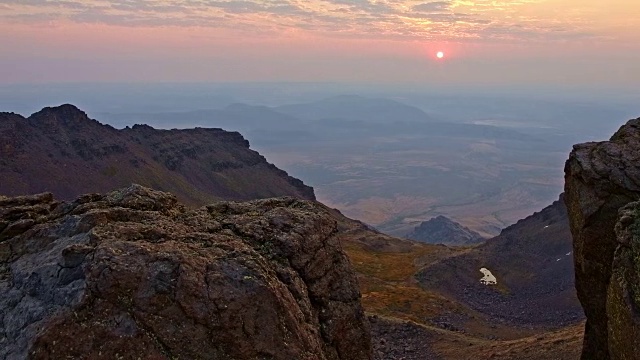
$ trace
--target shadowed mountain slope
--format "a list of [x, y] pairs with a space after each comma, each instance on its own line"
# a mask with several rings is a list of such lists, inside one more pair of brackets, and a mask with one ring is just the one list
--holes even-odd
[[63, 199], [70, 199], [87, 192], [102, 192], [135, 183], [174, 193], [180, 200], [190, 205], [202, 205], [215, 200], [243, 200], [281, 196], [292, 196], [304, 199], [315, 199], [314, 190], [268, 162], [264, 157], [249, 148], [249, 143], [238, 133], [215, 129], [157, 130], [145, 125], [138, 125], [120, 130], [88, 118], [86, 114], [72, 105], [44, 109], [27, 118], [11, 113], [0, 113], [0, 194], [17, 195], [49, 191]]
[[[525, 325], [555, 328], [578, 322], [584, 318], [575, 294], [571, 235], [569, 228], [566, 208], [560, 199], [543, 210], [532, 215], [503, 230], [500, 235], [475, 248], [433, 264], [421, 270], [416, 276], [422, 287], [449, 295], [473, 309], [489, 316], [497, 322], [518, 325]], [[481, 285], [482, 267], [490, 270], [497, 280], [497, 285]]]

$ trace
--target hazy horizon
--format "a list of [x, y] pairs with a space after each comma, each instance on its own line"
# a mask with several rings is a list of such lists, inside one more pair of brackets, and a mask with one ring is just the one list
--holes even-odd
[[129, 83], [121, 82], [109, 83], [79, 82], [81, 83], [0, 84], [0, 111], [18, 113], [27, 116], [47, 106], [57, 106], [68, 102], [90, 112], [148, 111], [152, 108], [162, 111], [181, 111], [201, 109], [217, 109], [233, 103], [245, 103], [253, 105], [275, 106], [314, 101], [340, 95], [355, 95], [377, 98], [389, 98], [428, 110], [423, 99], [452, 98], [465, 98], [486, 99], [493, 102], [505, 99], [528, 101], [543, 101], [597, 104], [613, 107], [617, 106], [632, 110], [627, 112], [629, 116], [640, 116], [640, 108], [636, 106], [640, 101], [640, 90], [633, 88], [534, 86], [509, 86], [463, 85], [431, 86], [427, 84], [420, 85], [401, 83], [385, 84], [375, 83], [301, 82], [213, 82], [193, 83], [187, 82]]
[[[640, 81], [640, 4], [622, 0], [603, 2], [592, 0], [507, 0], [503, 1], [329, 0], [246, 0], [223, 1], [167, 0], [123, 1], [73, 0], [55, 2], [43, 0], [0, 0], [0, 46], [6, 50], [0, 58], [0, 84], [75, 82], [124, 82], [145, 83], [168, 82], [331, 82], [430, 85], [435, 87], [472, 85], [495, 87], [524, 86], [615, 88], [630, 89]], [[435, 58], [438, 51], [444, 52], [444, 59]]]

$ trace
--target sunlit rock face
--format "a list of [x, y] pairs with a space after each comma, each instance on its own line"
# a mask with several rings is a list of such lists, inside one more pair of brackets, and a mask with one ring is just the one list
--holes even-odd
[[[613, 333], [617, 333], [624, 322], [618, 315], [621, 311], [610, 312], [608, 302], [611, 297], [610, 286], [622, 286], [620, 282], [611, 280], [614, 267], [614, 256], [621, 245], [614, 229], [619, 219], [619, 210], [626, 205], [640, 198], [640, 119], [630, 121], [616, 132], [609, 141], [575, 145], [565, 166], [565, 202], [567, 206], [573, 240], [575, 270], [577, 294], [584, 309], [587, 319], [582, 359], [608, 359], [618, 351], [618, 340], [608, 338]], [[638, 266], [638, 258], [629, 263], [615, 259], [619, 272], [632, 266]], [[633, 358], [640, 356], [637, 352]], [[628, 301], [626, 306], [632, 307]]]
[[135, 185], [111, 193], [84, 195], [72, 202], [58, 202], [49, 194], [10, 198], [0, 196], [0, 359], [283, 359], [332, 360], [371, 359], [369, 327], [362, 308], [355, 274], [340, 246], [336, 221], [327, 208], [314, 202], [287, 198], [268, 199], [249, 202], [218, 202], [192, 211], [179, 204], [173, 195]]
[[480, 282], [485, 285], [495, 285], [497, 284], [497, 280], [495, 276], [491, 273], [491, 271], [485, 268], [480, 268], [480, 272], [484, 275], [482, 279], [480, 279]]

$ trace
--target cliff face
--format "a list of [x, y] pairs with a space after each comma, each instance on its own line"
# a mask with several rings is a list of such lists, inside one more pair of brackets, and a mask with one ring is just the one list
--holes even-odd
[[[618, 212], [624, 206], [640, 198], [640, 119], [628, 121], [608, 142], [588, 143], [575, 146], [565, 166], [565, 199], [568, 210], [573, 241], [577, 293], [587, 318], [583, 351], [583, 359], [607, 359], [616, 354], [619, 340], [617, 335], [625, 322], [620, 319], [622, 311], [610, 312], [611, 308], [607, 299], [617, 299], [618, 306], [622, 298], [616, 294], [621, 294], [626, 287], [622, 281], [626, 272], [631, 270], [630, 266], [638, 266], [638, 260], [632, 261], [625, 250], [621, 250], [620, 258], [614, 258], [619, 241], [614, 230], [619, 218]], [[625, 304], [628, 311], [637, 311], [632, 303]], [[615, 275], [611, 282], [614, 271]]]
[[292, 196], [303, 199], [315, 199], [313, 189], [267, 162], [264, 157], [249, 148], [249, 143], [238, 132], [229, 132], [219, 129], [157, 130], [144, 125], [118, 130], [88, 118], [86, 114], [72, 105], [65, 105], [53, 108], [47, 108], [27, 118], [14, 114], [0, 112], [0, 194], [12, 196], [50, 191], [60, 198], [70, 200], [84, 193], [108, 191], [134, 183], [173, 193], [185, 204], [200, 206], [216, 200], [248, 200], [281, 196]]
[[438, 216], [427, 221], [423, 222], [407, 235], [408, 240], [409, 239], [432, 244], [441, 244], [457, 246], [474, 245], [486, 240], [481, 235], [444, 216]]
[[58, 202], [49, 194], [12, 198], [0, 197], [0, 359], [90, 358], [95, 359], [137, 358], [180, 359], [371, 359], [370, 331], [362, 309], [355, 275], [338, 242], [339, 231], [335, 219], [327, 209], [315, 203], [288, 198], [261, 200], [246, 203], [220, 202], [195, 210], [188, 210], [172, 195], [138, 186], [130, 187], [103, 195], [97, 194], [84, 195], [72, 202]]
[[609, 353], [612, 359], [634, 359], [640, 357], [640, 202], [634, 202], [621, 209], [619, 220], [615, 227], [618, 243], [612, 266], [612, 274], [607, 296], [607, 313], [609, 321], [608, 328]]

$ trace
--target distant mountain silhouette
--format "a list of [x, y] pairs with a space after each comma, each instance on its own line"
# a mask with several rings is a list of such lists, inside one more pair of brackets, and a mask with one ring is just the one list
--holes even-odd
[[238, 133], [215, 129], [157, 130], [147, 125], [138, 125], [120, 130], [88, 118], [86, 114], [71, 104], [43, 109], [27, 118], [11, 113], [0, 113], [0, 194], [9, 196], [49, 191], [63, 199], [71, 199], [86, 192], [104, 192], [134, 183], [173, 193], [182, 201], [191, 205], [200, 205], [216, 200], [245, 200], [287, 195], [305, 199], [315, 199], [314, 190], [268, 162], [263, 156], [249, 148], [249, 143]]
[[481, 235], [444, 216], [440, 215], [422, 223], [413, 229], [414, 230], [406, 236], [409, 239], [432, 244], [441, 244], [458, 246], [469, 245], [475, 245], [485, 240]]
[[219, 109], [210, 109], [174, 112], [128, 113], [99, 113], [101, 119], [108, 123], [118, 127], [123, 127], [136, 123], [143, 123], [162, 128], [174, 128], [201, 127], [213, 125], [217, 127], [239, 131], [246, 135], [246, 130], [279, 128], [288, 129], [300, 123], [299, 119], [278, 112], [266, 106], [257, 106], [238, 103]]
[[432, 119], [423, 111], [415, 107], [403, 104], [394, 100], [369, 98], [352, 95], [342, 95], [310, 103], [280, 106], [275, 108], [278, 112], [296, 117], [303, 120], [315, 120], [331, 118], [338, 118], [352, 120], [361, 120], [369, 122], [393, 122], [397, 121], [420, 122], [431, 121]]

